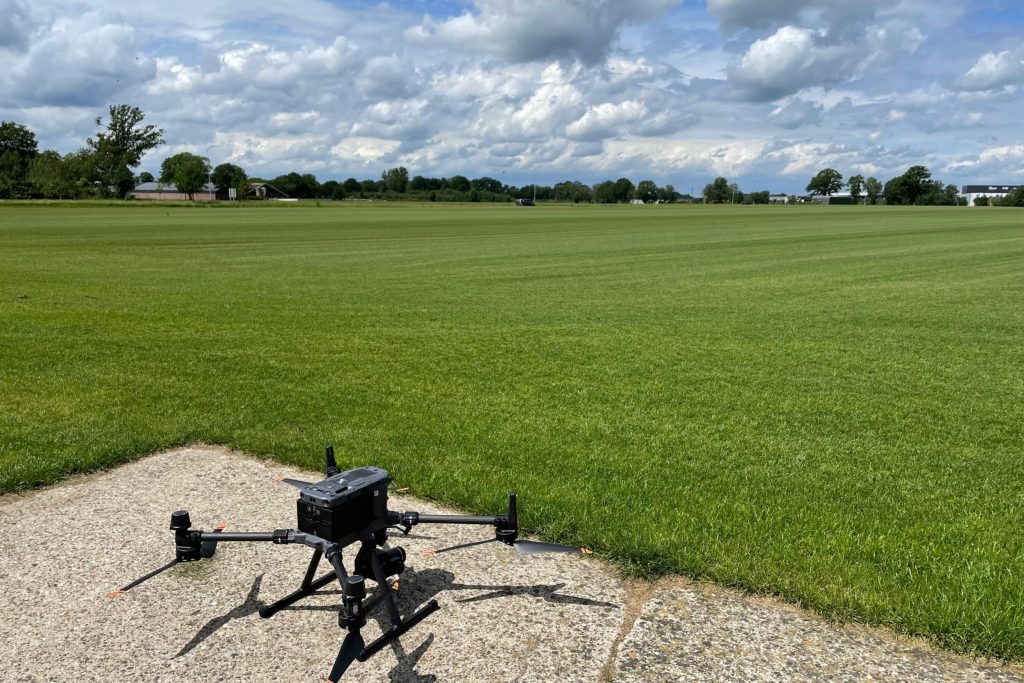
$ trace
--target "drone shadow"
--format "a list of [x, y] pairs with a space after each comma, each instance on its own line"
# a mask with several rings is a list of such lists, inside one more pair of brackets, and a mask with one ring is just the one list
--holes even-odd
[[185, 655], [232, 620], [247, 617], [258, 612], [263, 603], [259, 600], [258, 595], [264, 574], [260, 574], [255, 579], [243, 603], [235, 607], [225, 614], [208, 621], [196, 634], [174, 657], [175, 658]]
[[[568, 584], [504, 585], [457, 583], [452, 572], [440, 569], [408, 570], [402, 574], [400, 582], [402, 587], [397, 596], [399, 612], [406, 617], [420, 606], [444, 591], [485, 591], [481, 594], [463, 598], [454, 598], [455, 603], [468, 603], [517, 596], [534, 597], [551, 603], [616, 609], [622, 607], [612, 603], [559, 593]], [[258, 597], [264, 574], [260, 574], [255, 579], [244, 601], [223, 615], [210, 619], [174, 657], [179, 657], [188, 653], [231, 621], [256, 614], [264, 602]], [[429, 633], [423, 642], [410, 652], [406, 651], [399, 638], [389, 643], [397, 662], [388, 675], [389, 680], [395, 683], [435, 683], [437, 679], [434, 674], [421, 674], [414, 669], [434, 641], [434, 633]], [[338, 612], [339, 605], [314, 605], [292, 604], [281, 610]], [[391, 626], [384, 609], [374, 610], [373, 617], [383, 633]], [[320, 589], [310, 595], [340, 595], [340, 589]]]

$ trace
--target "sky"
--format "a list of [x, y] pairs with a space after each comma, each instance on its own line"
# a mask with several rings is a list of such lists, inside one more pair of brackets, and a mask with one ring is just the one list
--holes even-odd
[[166, 144], [145, 157], [140, 169], [158, 173], [162, 159], [184, 150], [242, 166], [250, 175], [269, 178], [288, 172], [314, 173], [319, 180], [378, 178], [384, 169], [405, 165], [411, 175], [493, 177], [514, 185], [568, 180], [647, 179], [695, 193], [720, 174], [747, 190], [801, 193], [812, 175], [824, 167], [886, 180], [919, 163], [930, 167], [934, 177], [955, 184], [1024, 183], [1024, 101], [1024, 3], [1019, 0], [514, 0], [356, 2], [255, 0], [227, 3], [191, 0], [0, 0], [0, 118], [29, 126], [44, 150], [77, 151], [110, 104], [136, 104], [164, 133]]

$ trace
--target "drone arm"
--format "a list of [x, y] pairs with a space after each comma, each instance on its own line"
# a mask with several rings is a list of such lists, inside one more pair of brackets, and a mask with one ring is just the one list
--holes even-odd
[[401, 519], [400, 525], [405, 528], [406, 532], [414, 526], [423, 523], [481, 525], [494, 526], [496, 530], [496, 539], [511, 546], [518, 539], [517, 493], [511, 492], [508, 498], [508, 510], [506, 514], [490, 516], [446, 515], [436, 515], [422, 514], [415, 512], [406, 512], [399, 515]]

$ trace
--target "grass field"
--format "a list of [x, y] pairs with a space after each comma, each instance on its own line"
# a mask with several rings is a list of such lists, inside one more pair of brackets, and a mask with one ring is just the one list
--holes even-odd
[[319, 468], [323, 444], [334, 443], [344, 465], [382, 465], [415, 493], [482, 511], [500, 510], [507, 490], [518, 489], [525, 523], [550, 539], [585, 544], [641, 572], [676, 571], [786, 597], [836, 618], [890, 625], [960, 650], [1024, 659], [1024, 212], [1006, 209], [839, 207], [539, 207], [346, 204], [342, 206], [199, 208], [143, 206], [55, 207], [0, 205], [0, 490], [28, 487], [184, 442], [218, 442]]

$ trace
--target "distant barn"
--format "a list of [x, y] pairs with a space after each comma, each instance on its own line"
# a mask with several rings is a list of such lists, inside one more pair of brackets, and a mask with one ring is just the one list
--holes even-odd
[[[190, 197], [185, 193], [179, 192], [174, 183], [146, 182], [137, 185], [129, 194], [131, 198], [142, 200], [171, 201], [187, 201]], [[288, 195], [268, 183], [262, 182], [250, 183], [248, 198], [253, 199], [289, 199]], [[203, 188], [193, 194], [193, 199], [196, 201], [229, 200], [229, 193], [228, 188], [215, 188], [207, 182]]]

